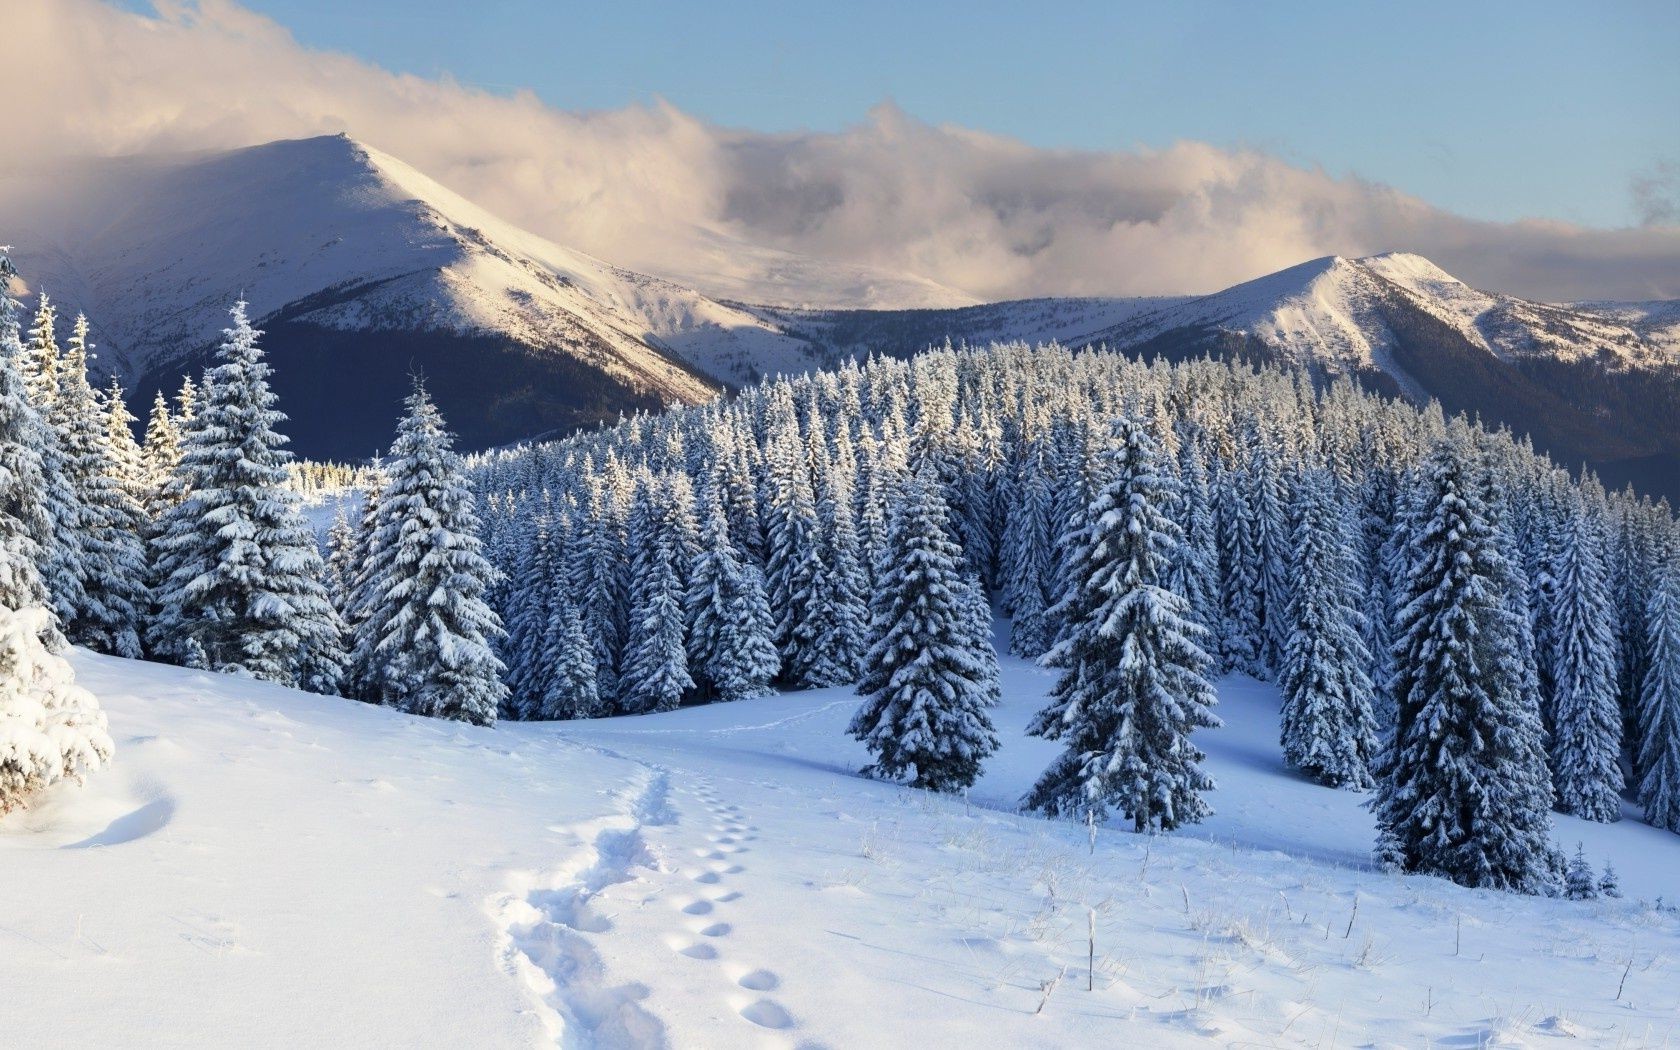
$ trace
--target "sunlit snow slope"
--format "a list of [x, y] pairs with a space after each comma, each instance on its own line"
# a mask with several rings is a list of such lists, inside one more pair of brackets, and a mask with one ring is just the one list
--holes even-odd
[[1561, 1035], [1604, 1046], [1662, 1046], [1680, 1030], [1680, 916], [1650, 903], [1680, 898], [1680, 840], [1628, 818], [1611, 827], [1558, 818], [1558, 840], [1618, 866], [1627, 899], [1586, 903], [1521, 898], [1375, 872], [1367, 864], [1372, 825], [1357, 795], [1312, 786], [1279, 763], [1274, 689], [1238, 677], [1221, 685], [1223, 728], [1199, 734], [1217, 781], [1216, 816], [1199, 828], [1155, 838], [1040, 820], [1011, 812], [1054, 748], [1021, 733], [1049, 681], [1046, 671], [1006, 658], [1000, 753], [969, 800], [933, 797], [854, 776], [865, 755], [843, 732], [857, 699], [844, 689], [795, 694], [639, 718], [471, 729], [216, 676], [78, 654], [76, 669], [107, 707], [119, 749], [114, 769], [0, 825], [9, 912], [0, 927], [6, 1041], [14, 1045], [747, 1047], [1236, 1046], [1550, 1046]]

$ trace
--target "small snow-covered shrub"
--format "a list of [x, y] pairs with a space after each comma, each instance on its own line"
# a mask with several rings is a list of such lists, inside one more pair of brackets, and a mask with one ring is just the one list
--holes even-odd
[[75, 684], [73, 671], [65, 660], [48, 651], [41, 642], [41, 633], [49, 627], [48, 613], [39, 607], [13, 611], [0, 606], [0, 815], [25, 805], [32, 795], [62, 779], [80, 780], [110, 760], [113, 748], [104, 716], [92, 694]]

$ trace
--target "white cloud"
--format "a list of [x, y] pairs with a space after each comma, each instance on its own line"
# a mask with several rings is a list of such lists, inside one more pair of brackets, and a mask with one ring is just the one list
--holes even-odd
[[1501, 224], [1465, 220], [1379, 184], [1296, 167], [1264, 153], [1229, 151], [1190, 141], [1157, 151], [1094, 153], [1043, 150], [969, 129], [927, 125], [886, 104], [844, 133], [772, 135], [716, 127], [665, 104], [583, 115], [550, 108], [529, 93], [497, 97], [450, 82], [388, 73], [353, 57], [306, 50], [275, 24], [225, 0], [168, 0], [155, 18], [123, 12], [93, 0], [10, 0], [4, 17], [11, 102], [3, 134], [23, 154], [125, 153], [244, 145], [343, 130], [405, 160], [479, 203], [549, 238], [629, 266], [689, 276], [715, 265], [718, 238], [746, 241], [851, 264], [911, 272], [986, 298], [1044, 294], [1135, 294], [1208, 291], [1319, 255], [1404, 250], [1425, 254], [1473, 284], [1549, 299], [1680, 297], [1680, 229], [1671, 225], [1609, 231], [1544, 221]]

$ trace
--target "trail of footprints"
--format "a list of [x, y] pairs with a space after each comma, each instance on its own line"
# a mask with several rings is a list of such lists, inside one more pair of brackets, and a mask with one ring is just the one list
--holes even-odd
[[[699, 891], [692, 897], [678, 898], [678, 908], [688, 935], [668, 938], [669, 945], [681, 956], [707, 962], [721, 962], [733, 927], [727, 919], [728, 905], [742, 898], [743, 893], [728, 888], [729, 878], [746, 870], [739, 857], [749, 852], [758, 828], [744, 822], [739, 806], [723, 802], [705, 780], [691, 791], [710, 814], [713, 828], [706, 837], [709, 844], [692, 850], [700, 865], [689, 877]], [[766, 994], [778, 989], [782, 981], [774, 971], [723, 963], [738, 990], [730, 994], [727, 1002], [747, 1021], [763, 1029], [788, 1030], [796, 1024], [786, 1009]]]

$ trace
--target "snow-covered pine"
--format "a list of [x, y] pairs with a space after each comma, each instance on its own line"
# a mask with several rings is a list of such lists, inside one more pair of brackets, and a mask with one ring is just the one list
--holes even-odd
[[767, 584], [784, 680], [794, 688], [819, 688], [846, 682], [848, 669], [833, 656], [827, 635], [831, 610], [823, 608], [824, 582], [832, 568], [826, 563], [806, 447], [790, 417], [771, 434], [767, 454], [767, 497], [764, 515], [767, 535]]
[[353, 627], [348, 611], [352, 603], [352, 585], [355, 578], [357, 550], [356, 530], [349, 520], [344, 506], [341, 502], [335, 509], [334, 516], [326, 535], [325, 580], [329, 599], [349, 627]]
[[23, 367], [30, 397], [39, 411], [46, 411], [55, 399], [58, 391], [58, 370], [61, 354], [56, 334], [57, 308], [44, 290], [38, 298], [37, 306], [28, 335], [27, 355]]
[[1597, 888], [1600, 896], [1612, 899], [1620, 899], [1622, 895], [1618, 877], [1612, 862], [1607, 861], [1598, 882]]
[[1336, 478], [1317, 470], [1298, 478], [1294, 512], [1292, 587], [1285, 618], [1290, 627], [1278, 678], [1282, 695], [1281, 738], [1285, 760], [1327, 786], [1365, 790], [1374, 784], [1370, 771], [1377, 745], [1368, 654], [1361, 636], [1356, 540]]
[[1584, 900], [1597, 899], [1599, 895], [1598, 879], [1584, 852], [1584, 844], [1578, 843], [1576, 851], [1570, 860], [1566, 870], [1564, 892], [1566, 897], [1571, 900]]
[[1219, 636], [1220, 664], [1229, 670], [1258, 676], [1263, 674], [1263, 591], [1262, 552], [1258, 540], [1259, 530], [1252, 502], [1248, 496], [1250, 477], [1246, 471], [1228, 467], [1215, 493], [1216, 526], [1219, 543], [1220, 584], [1220, 604], [1223, 611], [1222, 630]]
[[1066, 748], [1024, 799], [1025, 806], [1050, 814], [1102, 818], [1115, 806], [1140, 830], [1168, 830], [1199, 821], [1211, 812], [1201, 794], [1215, 786], [1199, 766], [1204, 756], [1192, 743], [1192, 731], [1221, 724], [1211, 710], [1218, 702], [1205, 676], [1210, 660], [1199, 645], [1206, 632], [1191, 620], [1187, 600], [1163, 586], [1181, 532], [1165, 511], [1177, 487], [1148, 433], [1138, 423], [1122, 416], [1117, 422], [1115, 447], [1103, 457], [1110, 480], [1091, 503], [1082, 529], [1072, 537], [1071, 585], [1063, 600], [1064, 636], [1041, 662], [1063, 672], [1050, 694], [1050, 703], [1027, 728], [1030, 734], [1065, 742]]
[[870, 576], [863, 568], [860, 545], [854, 519], [848, 471], [855, 472], [847, 440], [836, 435], [846, 454], [831, 461], [818, 442], [811, 450], [818, 522], [828, 573], [818, 581], [820, 594], [817, 604], [827, 611], [819, 628], [828, 638], [829, 657], [836, 665], [840, 681], [854, 680], [869, 639], [869, 612]]
[[31, 500], [39, 503], [48, 526], [36, 535], [39, 571], [56, 616], [58, 626], [67, 629], [88, 606], [83, 587], [88, 571], [86, 563], [87, 521], [66, 461], [64, 424], [57, 412], [61, 352], [54, 333], [55, 308], [48, 303], [38, 311], [28, 352], [21, 361], [24, 384], [33, 409], [34, 435], [30, 442], [40, 463], [39, 485]]
[[26, 805], [38, 792], [64, 779], [80, 783], [84, 776], [108, 763], [114, 750], [105, 718], [94, 696], [76, 684], [70, 664], [47, 649], [41, 638], [53, 634], [50, 611], [38, 606], [14, 610], [0, 604], [0, 815]]
[[[0, 250], [0, 608], [50, 607], [50, 599], [38, 567], [43, 555], [42, 543], [54, 527], [43, 500], [43, 466], [39, 450], [42, 424], [28, 394], [21, 365], [24, 355], [18, 319], [19, 303], [10, 296], [10, 281], [17, 275], [8, 256]], [[52, 652], [62, 649], [66, 643], [53, 616], [43, 621], [43, 641]]]
[[1048, 649], [1053, 639], [1048, 610], [1052, 604], [1053, 534], [1054, 505], [1048, 452], [1042, 440], [1032, 442], [1020, 465], [1014, 487], [1016, 499], [1008, 506], [1001, 561], [1008, 607], [1012, 617], [1010, 649], [1014, 655], [1036, 660]]
[[181, 458], [180, 430], [161, 391], [156, 395], [149, 415], [142, 448], [143, 475], [145, 484], [142, 506], [148, 521], [155, 520], [170, 506], [179, 500], [169, 486]]
[[108, 410], [88, 381], [88, 361], [91, 354], [86, 316], [78, 315], [66, 352], [56, 368], [56, 394], [48, 411], [59, 436], [63, 470], [80, 513], [77, 538], [80, 599], [63, 629], [71, 641], [102, 652], [130, 658], [139, 658], [141, 617], [148, 600], [144, 582], [146, 563], [141, 531], [143, 514], [123, 480], [125, 470], [110, 442]]
[[[678, 522], [678, 501], [689, 497], [685, 478], [657, 478], [645, 472], [638, 482], [629, 528], [633, 551], [629, 621], [630, 628], [618, 708], [621, 713], [635, 714], [674, 710], [695, 684], [689, 672], [683, 597], [683, 555]], [[684, 481], [679, 491], [676, 482]]]
[[1269, 680], [1275, 678], [1282, 664], [1284, 648], [1289, 636], [1288, 608], [1290, 585], [1289, 528], [1289, 500], [1278, 452], [1269, 431], [1256, 427], [1252, 433], [1247, 479], [1250, 486], [1253, 529], [1252, 555], [1256, 560], [1260, 605], [1260, 656], [1255, 670], [1259, 676]]
[[[358, 652], [357, 666], [375, 669], [372, 689], [381, 702], [417, 714], [484, 725], [493, 724], [505, 694], [501, 664], [492, 650], [492, 640], [502, 633], [502, 625], [483, 598], [497, 572], [482, 555], [473, 491], [466, 484], [460, 457], [453, 451], [453, 438], [421, 382], [416, 380], [385, 464], [385, 482], [378, 501], [374, 543], [383, 556], [384, 572], [376, 579], [365, 614], [370, 629], [358, 633], [358, 640], [373, 639], [373, 657]], [[219, 397], [221, 384], [218, 379], [212, 394]]]
[[106, 408], [106, 440], [114, 466], [114, 474], [129, 500], [137, 510], [143, 513], [147, 491], [147, 470], [142, 449], [135, 437], [133, 426], [137, 420], [126, 405], [126, 393], [117, 378], [113, 377], [103, 392], [103, 402]]
[[876, 756], [864, 775], [895, 779], [908, 777], [911, 786], [949, 793], [967, 789], [978, 777], [983, 761], [999, 747], [988, 710], [998, 702], [998, 664], [987, 633], [976, 629], [974, 607], [980, 583], [966, 574], [964, 553], [951, 534], [952, 526], [936, 481], [927, 470], [909, 480], [890, 524], [881, 575], [872, 610], [871, 642], [857, 689], [865, 699], [848, 728]]
[[353, 545], [346, 560], [347, 570], [344, 575], [345, 595], [334, 603], [345, 623], [349, 649], [345, 679], [345, 695], [371, 703], [384, 703], [379, 688], [382, 673], [377, 655], [380, 625], [370, 620], [380, 585], [390, 568], [390, 555], [381, 545], [379, 509], [386, 480], [383, 462], [376, 457], [367, 486], [363, 489], [361, 510], [354, 531]]
[[1680, 834], [1680, 563], [1671, 549], [1661, 563], [1655, 587], [1651, 591], [1645, 622], [1649, 632], [1645, 649], [1646, 661], [1640, 696], [1638, 754], [1637, 766], [1643, 771], [1638, 787], [1638, 799], [1644, 810], [1644, 819], [1654, 826]]
[[344, 664], [342, 621], [326, 597], [320, 553], [288, 483], [286, 439], [273, 429], [284, 418], [267, 383], [268, 370], [242, 301], [232, 309], [233, 319], [187, 430], [176, 478], [185, 498], [161, 516], [152, 538], [156, 612], [146, 637], [154, 652], [179, 663], [238, 673], [326, 694], [337, 691]]
[[1557, 808], [1592, 821], [1611, 822], [1619, 819], [1623, 778], [1620, 766], [1622, 723], [1616, 692], [1616, 658], [1611, 596], [1602, 560], [1600, 536], [1594, 521], [1582, 512], [1565, 540], [1555, 570], [1558, 588], [1553, 614], [1558, 647], [1553, 673], [1555, 685], [1551, 756]]
[[[1218, 540], [1206, 469], [1196, 440], [1180, 440], [1178, 457], [1180, 492], [1178, 518], [1184, 537], [1169, 573], [1169, 586], [1189, 603], [1192, 620], [1210, 631], [1209, 638], [1217, 637], [1211, 632], [1220, 625], [1222, 618], [1219, 599]], [[1220, 670], [1218, 646], [1208, 644], [1208, 655], [1214, 659], [1213, 671]]]
[[755, 567], [741, 559], [730, 539], [727, 514], [717, 484], [705, 486], [701, 499], [702, 518], [699, 549], [690, 571], [685, 606], [688, 622], [688, 657], [700, 698], [729, 702], [766, 693], [780, 666], [771, 635], [772, 623], [761, 577]]
[[597, 691], [594, 649], [584, 631], [582, 618], [575, 601], [566, 589], [558, 587], [554, 589], [547, 631], [543, 640], [543, 656], [548, 668], [543, 691], [532, 717], [546, 720], [593, 718], [611, 713]]
[[1463, 450], [1452, 440], [1442, 441], [1419, 472], [1407, 530], [1410, 553], [1397, 593], [1399, 615], [1394, 630], [1393, 681], [1396, 721], [1393, 738], [1381, 758], [1373, 809], [1378, 819], [1378, 858], [1405, 871], [1439, 874], [1465, 885], [1539, 893], [1551, 886], [1550, 818], [1535, 784], [1544, 782], [1547, 773], [1536, 735], [1539, 725], [1521, 715], [1520, 681], [1510, 674], [1497, 649], [1508, 641], [1499, 579], [1506, 572], [1477, 482]]

